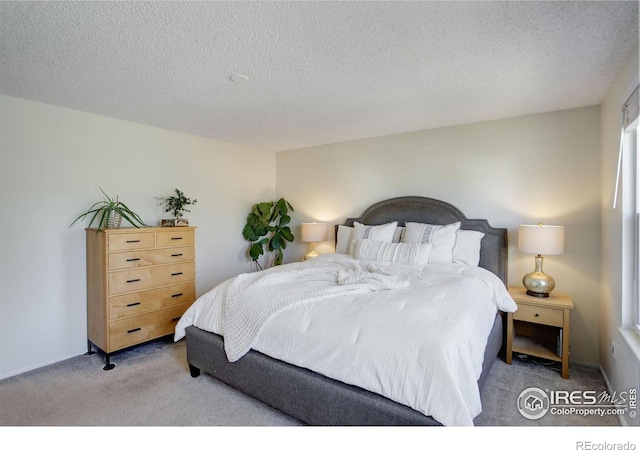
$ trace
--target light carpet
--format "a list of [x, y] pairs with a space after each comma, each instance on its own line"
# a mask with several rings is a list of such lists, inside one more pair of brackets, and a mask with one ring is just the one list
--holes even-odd
[[[116, 367], [109, 371], [102, 370], [104, 359], [102, 355], [80, 356], [43, 368], [0, 381], [0, 425], [5, 426], [294, 426], [302, 424], [289, 416], [237, 391], [205, 374], [197, 378], [191, 378], [187, 365], [185, 340], [175, 343], [167, 339], [153, 342], [116, 354], [111, 358]], [[498, 359], [494, 364], [482, 393], [483, 411], [476, 419], [476, 425], [489, 426], [522, 426], [537, 425], [560, 426], [619, 426], [618, 418], [570, 415], [564, 416], [547, 416], [535, 421], [522, 417], [516, 409], [517, 396], [527, 387], [558, 390], [607, 390], [599, 371], [579, 366], [571, 366], [570, 379], [564, 381], [554, 369], [532, 362], [515, 359], [511, 367]]]

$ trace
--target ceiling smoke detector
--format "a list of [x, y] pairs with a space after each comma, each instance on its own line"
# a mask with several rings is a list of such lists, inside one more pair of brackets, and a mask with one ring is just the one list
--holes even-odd
[[241, 74], [233, 74], [229, 77], [232, 82], [239, 83], [244, 83], [249, 81], [249, 77], [247, 75]]

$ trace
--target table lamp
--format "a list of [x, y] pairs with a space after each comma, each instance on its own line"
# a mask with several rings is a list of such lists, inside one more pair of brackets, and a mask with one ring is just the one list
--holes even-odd
[[542, 268], [543, 262], [543, 255], [554, 255], [563, 254], [564, 250], [564, 226], [552, 226], [540, 224], [538, 225], [520, 225], [518, 233], [518, 250], [527, 253], [536, 254], [535, 259], [535, 271], [527, 274], [523, 277], [523, 283], [526, 289], [527, 295], [543, 298], [549, 297], [549, 293], [555, 288], [555, 282], [552, 277], [544, 273]]
[[318, 256], [315, 247], [316, 247], [316, 243], [325, 241], [327, 238], [327, 223], [318, 223], [315, 222], [311, 223], [302, 223], [301, 228], [301, 237], [303, 242], [311, 242], [311, 250], [304, 256], [304, 260], [306, 260]]

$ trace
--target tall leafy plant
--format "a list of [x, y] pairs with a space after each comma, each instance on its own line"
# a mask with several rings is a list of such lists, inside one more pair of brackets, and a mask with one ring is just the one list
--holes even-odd
[[249, 256], [256, 265], [257, 271], [274, 266], [281, 265], [283, 261], [283, 252], [289, 242], [294, 242], [294, 237], [289, 224], [291, 220], [288, 212], [295, 210], [284, 198], [280, 198], [277, 202], [264, 202], [253, 205], [243, 229], [243, 237], [250, 242]]

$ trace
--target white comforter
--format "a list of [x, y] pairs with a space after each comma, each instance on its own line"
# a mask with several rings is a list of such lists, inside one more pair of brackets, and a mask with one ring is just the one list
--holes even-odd
[[[413, 266], [356, 260], [347, 255], [329, 254], [301, 263], [286, 264], [260, 273], [244, 275], [225, 281], [198, 299], [185, 313], [176, 326], [175, 340], [183, 339], [188, 325], [225, 336], [225, 349], [231, 361], [239, 358], [249, 347], [277, 359], [312, 370], [334, 379], [372, 391], [431, 416], [445, 425], [473, 425], [473, 420], [482, 410], [477, 382], [482, 370], [484, 348], [498, 310], [514, 312], [517, 308], [499, 278], [484, 269], [460, 265]], [[283, 299], [283, 292], [294, 292], [290, 301], [280, 302], [277, 307], [263, 307], [255, 296], [260, 291], [265, 298]], [[234, 313], [253, 309], [261, 310], [258, 321], [241, 317]], [[250, 288], [245, 282], [254, 278], [264, 281], [262, 286]], [[276, 279], [285, 280], [285, 289], [280, 289], [272, 283]], [[357, 278], [340, 284], [338, 277], [346, 278], [349, 272]], [[240, 335], [240, 344], [226, 344], [236, 334]], [[243, 322], [248, 326], [237, 333], [237, 327]], [[323, 271], [333, 275], [321, 277]]]

